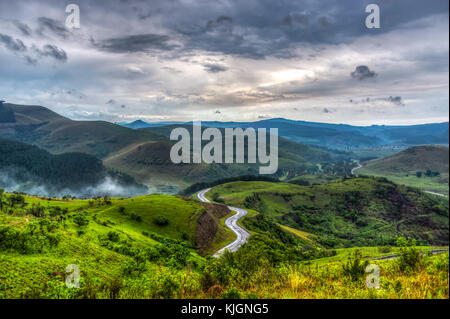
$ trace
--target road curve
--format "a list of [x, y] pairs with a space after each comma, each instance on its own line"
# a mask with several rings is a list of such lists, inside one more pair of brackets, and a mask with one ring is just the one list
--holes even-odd
[[360, 163], [357, 163], [358, 166], [351, 169], [351, 175], [355, 175], [354, 172], [356, 170], [363, 167]]
[[[246, 230], [237, 224], [238, 220], [249, 213], [244, 209], [228, 206], [229, 209], [237, 213], [225, 220], [225, 225], [236, 234], [237, 237], [236, 240], [217, 251], [212, 257], [220, 257], [224, 252], [226, 250], [233, 252], [237, 251], [242, 245], [246, 243], [251, 234]], [[197, 196], [200, 201], [205, 202], [211, 202], [204, 195], [212, 188], [209, 188], [198, 192]]]

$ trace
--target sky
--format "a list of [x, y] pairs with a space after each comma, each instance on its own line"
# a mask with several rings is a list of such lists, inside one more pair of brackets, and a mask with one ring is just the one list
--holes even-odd
[[[0, 0], [0, 99], [16, 104], [41, 105], [75, 120], [104, 120], [113, 122], [146, 121], [188, 121], [193, 120], [248, 121], [275, 118], [359, 125], [398, 124], [403, 125], [449, 121], [449, 4], [447, 0], [381, 0], [377, 1], [343, 0], [324, 1], [310, 0], [216, 0], [107, 0], [75, 0], [68, 2], [59, 0], [19, 1]], [[66, 6], [72, 2], [80, 7], [80, 29], [66, 27]], [[380, 29], [366, 27], [366, 5], [376, 3], [380, 9]]]

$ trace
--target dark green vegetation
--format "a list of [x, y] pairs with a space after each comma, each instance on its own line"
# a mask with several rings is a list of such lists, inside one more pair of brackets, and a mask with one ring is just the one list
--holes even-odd
[[94, 189], [99, 184], [103, 183], [106, 179], [110, 179], [110, 184], [115, 184], [120, 187], [125, 187], [130, 190], [123, 190], [122, 195], [137, 193], [146, 193], [146, 187], [136, 184], [133, 178], [125, 174], [108, 170], [103, 166], [102, 162], [93, 156], [82, 153], [66, 153], [58, 155], [53, 155], [46, 151], [34, 146], [18, 142], [7, 140], [0, 138], [0, 186], [9, 186], [16, 190], [27, 192], [55, 194], [59, 194], [64, 191], [69, 192], [81, 193], [85, 196], [93, 195], [98, 192]]
[[258, 211], [269, 220], [319, 236], [317, 242], [326, 247], [339, 247], [392, 245], [394, 236], [406, 236], [417, 239], [423, 244], [447, 245], [449, 233], [448, 225], [449, 207], [447, 199], [423, 193], [416, 189], [397, 185], [383, 178], [350, 178], [343, 181], [311, 186], [301, 186], [285, 183], [253, 182], [234, 182], [218, 186], [209, 192], [208, 196], [219, 196], [225, 203], [239, 207], [245, 207]]
[[390, 156], [380, 159], [374, 160], [364, 163], [364, 167], [356, 170], [355, 174], [383, 176], [399, 184], [416, 187], [430, 191], [448, 195], [449, 169], [449, 148], [444, 146], [427, 145], [421, 146], [413, 147]]

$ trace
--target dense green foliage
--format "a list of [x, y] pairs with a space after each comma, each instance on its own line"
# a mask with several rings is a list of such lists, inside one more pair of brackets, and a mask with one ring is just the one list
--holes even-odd
[[397, 235], [415, 238], [424, 244], [448, 244], [448, 199], [422, 193], [419, 190], [397, 185], [383, 178], [371, 178], [361, 177], [311, 186], [301, 186], [284, 183], [250, 182], [234, 182], [218, 186], [209, 191], [208, 196], [212, 196], [216, 193], [220, 194], [220, 198], [228, 204], [240, 207], [246, 207], [260, 212], [268, 218], [281, 224], [314, 234], [319, 236], [318, 242], [327, 247], [344, 247], [374, 245], [393, 245]]
[[57, 193], [62, 190], [69, 189], [73, 191], [77, 191], [86, 187], [95, 186], [109, 177], [120, 185], [137, 187], [145, 193], [145, 188], [135, 183], [134, 179], [127, 175], [116, 171], [108, 171], [103, 165], [101, 161], [93, 156], [82, 153], [66, 153], [58, 155], [53, 155], [35, 146], [25, 144], [0, 138], [0, 173], [5, 174], [16, 183], [28, 184], [23, 187], [42, 186], [46, 187], [50, 193]]

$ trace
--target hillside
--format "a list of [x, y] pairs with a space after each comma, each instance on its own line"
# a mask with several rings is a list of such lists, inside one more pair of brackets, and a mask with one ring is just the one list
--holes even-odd
[[382, 159], [378, 159], [363, 163], [363, 167], [355, 171], [356, 174], [365, 175], [383, 176], [397, 183], [420, 188], [425, 190], [449, 195], [448, 194], [449, 170], [449, 148], [444, 146], [426, 145], [428, 146], [421, 146], [413, 147]]
[[38, 106], [28, 106], [9, 104], [3, 106], [14, 113], [14, 121], [6, 122], [0, 122], [0, 134], [3, 138], [15, 140], [30, 144], [34, 144], [52, 153], [57, 154], [72, 152], [81, 152], [96, 156], [101, 159], [122, 149], [127, 146], [148, 141], [160, 140], [162, 137], [146, 132], [140, 132], [107, 122], [101, 121], [74, 121], [64, 117], [44, 107]]
[[371, 246], [392, 244], [394, 236], [407, 236], [418, 239], [423, 243], [431, 244], [448, 245], [449, 236], [448, 223], [448, 200], [439, 198], [433, 195], [425, 194], [418, 190], [397, 185], [384, 179], [376, 178], [354, 178], [346, 180], [311, 186], [302, 186], [285, 183], [255, 182], [233, 182], [214, 187], [207, 195], [211, 197], [219, 198], [228, 204], [239, 207], [245, 207], [258, 211], [267, 218], [283, 225], [287, 226], [319, 236], [318, 242], [328, 247]]
[[[319, 244], [316, 235], [274, 223], [264, 215], [251, 210], [243, 222], [252, 234], [250, 241], [233, 254], [226, 254], [220, 258], [206, 257], [232, 240], [222, 222], [230, 213], [223, 205], [204, 204], [177, 196], [153, 195], [127, 199], [119, 198], [104, 198], [92, 200], [42, 198], [0, 193], [0, 298], [48, 299], [80, 299], [215, 298], [263, 298], [374, 298], [373, 291], [366, 288], [363, 280], [350, 280], [343, 268], [349, 259], [361, 263], [371, 258], [402, 252], [403, 247], [368, 247], [328, 250]], [[383, 274], [383, 287], [375, 292], [377, 298], [448, 298], [448, 266], [448, 253], [441, 256], [423, 256], [406, 275], [396, 260], [376, 261]], [[69, 264], [79, 268], [80, 277], [79, 288], [71, 289], [66, 286], [66, 280], [71, 280]], [[411, 246], [408, 251], [418, 252], [432, 248]], [[330, 294], [330, 286], [335, 287]]]
[[[249, 127], [258, 128], [278, 128], [280, 136], [294, 142], [326, 147], [334, 149], [352, 149], [371, 148], [383, 146], [398, 147], [406, 147], [415, 145], [430, 144], [438, 144], [449, 145], [449, 123], [436, 123], [406, 126], [389, 126], [383, 125], [361, 126], [356, 126], [341, 124], [319, 123], [313, 122], [289, 120], [281, 118], [270, 119], [253, 122], [229, 122], [207, 121], [202, 122], [204, 126], [224, 128], [227, 127], [240, 127], [245, 128]], [[135, 128], [166, 126], [166, 123], [146, 123], [142, 121], [137, 121], [137, 124], [131, 123], [121, 123], [125, 126]], [[186, 125], [191, 125], [191, 123], [183, 123]]]
[[54, 196], [73, 195], [79, 196], [128, 195], [145, 194], [148, 190], [143, 186], [137, 184], [131, 177], [121, 173], [107, 170], [100, 160], [91, 155], [80, 153], [66, 153], [58, 155], [54, 155], [35, 146], [0, 138], [0, 183], [0, 187], [12, 191], [26, 192], [34, 194]]
[[[156, 191], [177, 192], [194, 183], [212, 181], [223, 178], [245, 175], [252, 175], [259, 174], [259, 164], [222, 164], [218, 163], [210, 164], [173, 164], [170, 159], [170, 149], [173, 143], [160, 141], [144, 143], [127, 148], [105, 159], [105, 165], [127, 172], [146, 185], [156, 185]], [[323, 164], [323, 168], [330, 173], [342, 175], [346, 172], [344, 162], [350, 160], [350, 154], [345, 152], [331, 151], [327, 149], [295, 143], [279, 137], [279, 159], [277, 177], [286, 176], [295, 176], [309, 172], [313, 173], [319, 171], [318, 164]], [[169, 137], [172, 129], [180, 126], [169, 126], [154, 127], [138, 130]], [[191, 132], [193, 126], [181, 126]], [[203, 131], [208, 127], [202, 127]], [[204, 145], [208, 141], [203, 141]]]

